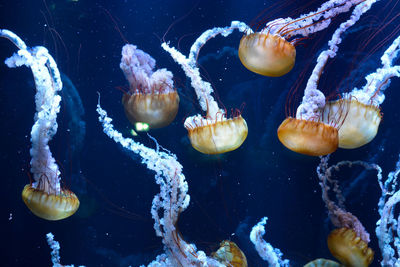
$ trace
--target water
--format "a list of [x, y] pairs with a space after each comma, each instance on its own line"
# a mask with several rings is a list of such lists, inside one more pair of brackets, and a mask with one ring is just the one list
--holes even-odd
[[[170, 126], [150, 132], [162, 146], [176, 154], [189, 184], [190, 206], [179, 218], [179, 229], [185, 239], [208, 253], [216, 250], [220, 241], [231, 238], [247, 255], [249, 266], [265, 266], [248, 238], [251, 227], [264, 216], [269, 217], [265, 239], [284, 253], [294, 266], [301, 266], [310, 260], [321, 257], [333, 259], [326, 246], [326, 237], [332, 228], [322, 201], [315, 169], [320, 159], [296, 154], [283, 147], [276, 137], [276, 130], [285, 117], [286, 96], [293, 85], [306, 75], [294, 100], [299, 100], [316, 58], [338, 24], [345, 16], [340, 16], [329, 29], [317, 34], [298, 47], [296, 65], [290, 73], [280, 78], [268, 78], [251, 73], [242, 66], [236, 54], [241, 35], [237, 32], [226, 38], [216, 38], [203, 47], [199, 60], [203, 67], [202, 72], [212, 83], [220, 100], [228, 110], [246, 104], [242, 114], [248, 123], [249, 135], [243, 145], [235, 151], [218, 156], [201, 155], [191, 147], [183, 122], [186, 117], [200, 112], [194, 92], [181, 69], [160, 46], [160, 40], [169, 26], [180, 17], [187, 15], [168, 32], [165, 39], [186, 54], [192, 43], [203, 31], [214, 26], [227, 26], [232, 19], [249, 23], [269, 5], [269, 1], [198, 1], [35, 1], [21, 1], [0, 2], [0, 27], [14, 31], [30, 46], [45, 45], [56, 60], [60, 70], [71, 80], [81, 99], [84, 115], [78, 102], [62, 100], [58, 132], [51, 144], [52, 151], [63, 171], [63, 183], [78, 195], [81, 201], [80, 211], [71, 218], [56, 222], [45, 221], [31, 214], [21, 200], [22, 187], [28, 183], [30, 132], [34, 110], [34, 86], [31, 72], [26, 68], [8, 69], [4, 64], [0, 64], [0, 115], [2, 119], [0, 137], [2, 176], [1, 234], [4, 247], [2, 266], [50, 266], [50, 250], [46, 244], [45, 233], [52, 232], [61, 244], [62, 263], [92, 266], [122, 266], [146, 264], [164, 251], [161, 240], [155, 235], [150, 210], [152, 198], [160, 190], [154, 181], [154, 173], [146, 169], [137, 157], [124, 151], [103, 133], [95, 111], [98, 90], [102, 96], [102, 105], [113, 119], [118, 130], [129, 137], [131, 127], [124, 114], [121, 102], [122, 93], [115, 88], [128, 85], [119, 67], [121, 49], [126, 39], [154, 57], [158, 67], [166, 67], [174, 73], [181, 98], [180, 108], [176, 119]], [[363, 76], [377, 68], [378, 59], [391, 40], [390, 34], [397, 31], [395, 21], [380, 32], [380, 24], [388, 13], [384, 3], [378, 3], [345, 37], [337, 58], [329, 63], [319, 83], [325, 92], [342, 92], [364, 84]], [[377, 137], [364, 147], [354, 150], [339, 150], [332, 155], [331, 164], [341, 160], [363, 160], [378, 163], [387, 172], [393, 169], [398, 157], [399, 113], [397, 106], [400, 82], [394, 78], [386, 94], [386, 100], [381, 107], [384, 115]], [[375, 175], [356, 168], [339, 173], [340, 182], [347, 188], [358, 177], [363, 178], [347, 195], [346, 208], [357, 216], [372, 236], [370, 246], [377, 252], [373, 264], [377, 267], [380, 254], [374, 232], [378, 217], [376, 206], [380, 193]], [[315, 10], [321, 3], [316, 1], [306, 8], [298, 1], [285, 8], [268, 9], [262, 17], [266, 19], [298, 15], [303, 11]], [[2, 60], [17, 50], [8, 41], [0, 40], [0, 56]], [[136, 140], [154, 148], [154, 143], [141, 132]], [[74, 96], [73, 86], [68, 86], [63, 97]], [[373, 32], [379, 32], [367, 46], [363, 46]], [[83, 134], [84, 138], [81, 147], [78, 136]], [[225, 48], [226, 54], [217, 56]], [[389, 36], [388, 42], [380, 42]], [[377, 46], [376, 53], [371, 52]]]

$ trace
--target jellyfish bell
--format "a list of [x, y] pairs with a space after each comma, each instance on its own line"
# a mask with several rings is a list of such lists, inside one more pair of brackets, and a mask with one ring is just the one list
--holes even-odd
[[246, 35], [244, 35], [240, 41], [238, 52], [239, 58], [241, 62], [248, 70], [264, 76], [277, 77], [282, 76], [290, 71], [295, 64], [296, 52], [294, 45], [283, 38], [281, 36], [269, 33], [256, 32]]
[[381, 119], [381, 116], [379, 108], [373, 104], [367, 105], [360, 102], [354, 98], [345, 98], [333, 101], [328, 101], [325, 106], [322, 120], [327, 121], [335, 117], [339, 117], [338, 119], [343, 121], [338, 128], [339, 142], [338, 146], [341, 148], [350, 149], [358, 148], [368, 143], [373, 140], [377, 133]]
[[329, 250], [334, 257], [340, 261], [343, 265], [348, 266], [355, 266], [360, 267], [369, 266], [373, 260], [374, 252], [369, 248], [367, 243], [357, 236], [354, 230], [347, 228], [339, 228], [333, 230], [329, 235], [327, 241]]
[[318, 259], [317, 259], [307, 263], [304, 267], [340, 267], [343, 266], [334, 261], [326, 259], [320, 258]]
[[215, 252], [213, 252], [211, 256], [225, 266], [240, 267], [246, 267], [248, 266], [246, 256], [241, 250], [234, 242], [227, 240], [223, 240], [220, 244], [220, 245], [219, 249]]
[[177, 113], [179, 105], [179, 96], [174, 87], [173, 76], [171, 72], [166, 69], [155, 69], [156, 62], [150, 55], [139, 49], [135, 45], [127, 44], [122, 49], [122, 56], [120, 66], [130, 86], [129, 92], [125, 93], [122, 98], [122, 102], [126, 116], [133, 125], [137, 122], [147, 123], [150, 128], [160, 128], [169, 125], [174, 119]]
[[71, 191], [64, 189], [62, 189], [60, 194], [56, 194], [48, 193], [44, 190], [34, 188], [31, 184], [27, 184], [24, 188], [22, 192], [22, 198], [27, 207], [32, 211], [32, 213], [41, 218], [52, 221], [64, 219], [74, 214], [78, 210], [80, 203], [76, 195]]
[[126, 116], [132, 125], [134, 125], [138, 122], [142, 122], [148, 124], [150, 128], [161, 128], [170, 124], [175, 118], [177, 114], [179, 105], [179, 96], [176, 90], [171, 92], [163, 93], [132, 93], [134, 94], [125, 93], [122, 98], [122, 102]]
[[321, 156], [329, 154], [335, 151], [338, 147], [338, 130], [334, 127], [320, 121], [312, 121], [290, 117], [288, 117], [282, 122], [277, 131], [278, 137], [280, 141], [284, 146], [293, 151], [299, 153], [312, 156]]
[[193, 148], [202, 153], [207, 154], [219, 154], [235, 150], [242, 145], [246, 138], [248, 133], [248, 128], [246, 122], [241, 115], [238, 115], [228, 119], [222, 114], [217, 114], [217, 118], [215, 120], [204, 118], [199, 115], [187, 118], [184, 125], [188, 131], [188, 135]]

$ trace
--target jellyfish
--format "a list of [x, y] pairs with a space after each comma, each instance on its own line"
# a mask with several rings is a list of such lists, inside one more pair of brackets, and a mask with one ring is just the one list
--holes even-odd
[[362, 89], [354, 88], [350, 93], [344, 93], [340, 100], [328, 101], [325, 106], [323, 114], [323, 120], [328, 122], [329, 118], [344, 116], [343, 122], [338, 130], [339, 140], [339, 148], [352, 149], [360, 147], [370, 142], [376, 136], [382, 117], [379, 106], [382, 104], [385, 98], [384, 93], [385, 89], [390, 86], [390, 79], [393, 77], [400, 77], [400, 65], [393, 66], [393, 60], [397, 57], [400, 50], [400, 36], [398, 36], [383, 54], [381, 58], [382, 66], [373, 73], [366, 76], [366, 83]]
[[304, 267], [340, 267], [343, 266], [334, 261], [320, 258], [307, 263]]
[[138, 122], [146, 123], [151, 128], [161, 128], [170, 124], [174, 119], [178, 111], [179, 103], [179, 96], [174, 87], [172, 73], [166, 69], [159, 69], [154, 71], [156, 61], [150, 55], [139, 49], [135, 45], [127, 44], [122, 47], [122, 55], [120, 67], [129, 83], [130, 88], [128, 93], [124, 93], [122, 101], [126, 116], [133, 125]]
[[149, 266], [212, 266], [221, 267], [225, 266], [215, 259], [207, 256], [204, 252], [197, 249], [196, 246], [185, 241], [177, 229], [177, 224], [180, 213], [188, 207], [190, 200], [188, 193], [188, 185], [182, 170], [182, 166], [178, 161], [175, 155], [168, 151], [161, 151], [160, 148], [163, 149], [154, 138], [152, 138], [156, 145], [156, 149], [149, 148], [137, 142], [132, 139], [123, 137], [121, 133], [114, 129], [111, 118], [108, 117], [107, 113], [100, 105], [100, 95], [99, 101], [96, 109], [99, 115], [99, 120], [103, 127], [105, 134], [116, 142], [120, 144], [126, 149], [138, 155], [142, 158], [142, 162], [146, 165], [148, 169], [152, 170], [156, 173], [155, 178], [157, 184], [160, 185], [160, 192], [153, 198], [151, 210], [151, 214], [154, 220], [154, 228], [157, 236], [161, 237], [165, 248], [165, 252], [157, 257]]
[[[374, 252], [368, 246], [370, 239], [370, 235], [355, 215], [345, 210], [344, 203], [344, 198], [339, 188], [338, 181], [332, 178], [332, 173], [334, 170], [338, 171], [341, 167], [359, 165], [369, 170], [376, 170], [380, 175], [381, 171], [380, 166], [359, 161], [352, 162], [348, 161], [342, 161], [335, 165], [328, 167], [329, 156], [321, 157], [320, 165], [316, 168], [322, 191], [322, 198], [328, 210], [329, 217], [332, 223], [335, 227], [328, 236], [327, 241], [328, 247], [332, 255], [341, 262], [344, 266], [368, 266], [373, 262]], [[336, 203], [329, 198], [329, 191], [332, 186], [338, 202]]]
[[289, 117], [284, 120], [279, 127], [277, 132], [280, 142], [289, 149], [298, 153], [313, 156], [320, 156], [329, 154], [335, 151], [338, 147], [339, 142], [338, 131], [338, 127], [342, 121], [338, 121], [334, 118], [327, 122], [322, 120], [323, 110], [326, 102], [324, 94], [318, 88], [318, 83], [324, 67], [329, 57], [333, 58], [338, 50], [338, 46], [341, 42], [341, 36], [344, 32], [358, 21], [362, 15], [369, 10], [375, 1], [369, 1], [367, 0], [358, 5], [353, 9], [351, 17], [337, 28], [328, 44], [329, 48], [321, 53], [317, 59], [317, 63], [308, 81], [304, 92], [304, 96], [300, 105], [297, 109], [296, 118]]
[[241, 62], [247, 69], [258, 74], [266, 76], [275, 77], [283, 76], [291, 70], [295, 64], [296, 52], [295, 45], [301, 40], [316, 32], [320, 31], [328, 27], [333, 17], [341, 13], [348, 12], [352, 6], [365, 2], [360, 0], [353, 0], [349, 1], [343, 0], [330, 0], [322, 4], [318, 10], [302, 15], [298, 18], [294, 19], [290, 18], [281, 18], [268, 22], [265, 28], [259, 32], [247, 32], [240, 41], [238, 54]]
[[62, 84], [59, 72], [56, 63], [45, 47], [40, 46], [29, 48], [17, 35], [10, 31], [6, 30], [0, 30], [0, 36], [8, 39], [18, 47], [19, 51], [5, 61], [6, 65], [11, 68], [18, 67], [24, 65], [31, 68], [35, 80], [36, 90], [35, 100], [36, 106], [35, 121], [31, 131], [31, 138], [32, 146], [30, 150], [31, 159], [30, 163], [33, 176], [34, 182], [25, 186], [22, 192], [22, 199], [29, 209], [38, 217], [48, 220], [60, 220], [68, 217], [74, 214], [79, 206], [79, 201], [76, 195], [68, 189], [61, 188], [60, 181], [60, 170], [53, 157], [49, 147], [48, 143], [56, 133], [58, 126], [56, 120], [60, 107], [61, 97], [57, 94], [62, 88]]
[[246, 267], [248, 266], [246, 256], [234, 242], [228, 240], [224, 240], [220, 243], [220, 247], [216, 252], [212, 253], [212, 257], [217, 260], [222, 264], [225, 266], [240, 267]]
[[188, 135], [192, 145], [195, 149], [202, 153], [209, 154], [218, 154], [232, 151], [240, 147], [247, 137], [248, 129], [246, 122], [239, 112], [234, 113], [230, 119], [227, 115], [227, 112], [220, 108], [212, 95], [213, 91], [211, 84], [201, 79], [199, 70], [196, 61], [201, 47], [210, 39], [220, 34], [225, 37], [232, 33], [235, 28], [242, 32], [250, 30], [247, 25], [238, 21], [232, 21], [231, 26], [225, 27], [217, 27], [206, 31], [195, 41], [190, 50], [189, 57], [186, 57], [173, 47], [170, 47], [167, 42], [162, 43], [162, 48], [167, 51], [176, 62], [180, 64], [185, 73], [191, 80], [191, 84], [195, 91], [201, 107], [206, 114], [205, 118], [199, 114], [187, 118], [184, 123], [184, 127], [188, 130]]

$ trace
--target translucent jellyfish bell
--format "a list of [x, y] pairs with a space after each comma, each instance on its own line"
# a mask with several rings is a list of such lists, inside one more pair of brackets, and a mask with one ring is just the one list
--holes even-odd
[[294, 45], [277, 35], [265, 33], [253, 33], [248, 35], [244, 35], [241, 40], [238, 51], [239, 58], [243, 65], [249, 70], [264, 76], [277, 77], [281, 76], [289, 72], [295, 64], [296, 52]]
[[133, 125], [137, 122], [143, 122], [148, 124], [152, 128], [160, 128], [169, 125], [175, 118], [178, 111], [179, 103], [179, 96], [173, 85], [173, 76], [171, 72], [165, 69], [159, 69], [154, 71], [156, 61], [150, 55], [139, 49], [135, 46], [127, 43], [122, 49], [122, 56], [120, 66], [130, 84], [130, 88], [129, 92], [124, 94], [122, 100], [126, 116]]
[[248, 129], [246, 121], [245, 121], [241, 115], [228, 119], [223, 118], [219, 120], [207, 120], [206, 118], [202, 118], [197, 122], [191, 121], [193, 122], [185, 121], [185, 127], [188, 131], [188, 135], [192, 145], [199, 152], [206, 154], [219, 154], [235, 150], [242, 145], [246, 138], [248, 133]]
[[179, 96], [176, 90], [175, 92], [147, 94], [143, 93], [124, 94], [122, 100], [123, 105], [126, 116], [132, 125], [138, 122], [143, 122], [148, 124], [150, 128], [161, 128], [169, 125], [175, 118], [178, 111], [179, 103]]
[[339, 142], [338, 146], [341, 148], [350, 149], [354, 149], [362, 146], [373, 140], [377, 133], [381, 120], [381, 116], [379, 108], [372, 104], [368, 105], [361, 103], [355, 99], [341, 99], [334, 101], [330, 101], [326, 103], [324, 115], [324, 121], [327, 121], [331, 118], [338, 116], [342, 117], [341, 119], [342, 123], [338, 128]]
[[225, 240], [220, 243], [220, 247], [217, 251], [212, 253], [212, 257], [217, 260], [225, 266], [240, 267], [246, 267], [248, 266], [246, 256], [234, 242], [227, 240]]

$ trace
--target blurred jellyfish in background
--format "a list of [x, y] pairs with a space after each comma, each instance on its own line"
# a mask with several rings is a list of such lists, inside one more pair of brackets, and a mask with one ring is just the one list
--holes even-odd
[[81, 160], [80, 162], [86, 131], [86, 123], [84, 120], [84, 116], [85, 112], [81, 98], [77, 89], [67, 75], [61, 73], [61, 79], [63, 83], [63, 96], [65, 108], [65, 113], [67, 117], [68, 124], [67, 125], [67, 129], [70, 138], [67, 151], [67, 166], [66, 170], [72, 181], [72, 185], [75, 189], [81, 191], [77, 193], [85, 193], [87, 189], [86, 186], [86, 181], [81, 177]]

